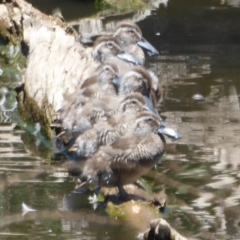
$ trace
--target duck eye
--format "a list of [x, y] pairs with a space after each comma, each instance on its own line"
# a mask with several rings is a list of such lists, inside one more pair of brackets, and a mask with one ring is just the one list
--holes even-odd
[[112, 48], [113, 46], [114, 45], [110, 42], [108, 42], [107, 45], [108, 48]]

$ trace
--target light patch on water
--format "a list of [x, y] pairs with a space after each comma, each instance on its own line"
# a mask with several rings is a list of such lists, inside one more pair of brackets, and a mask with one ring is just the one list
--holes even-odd
[[200, 193], [201, 196], [197, 199], [194, 200], [192, 204], [192, 206], [194, 206], [198, 208], [203, 209], [211, 206], [212, 204], [213, 203], [209, 200], [212, 200], [214, 198], [214, 194], [206, 192], [204, 193]]
[[233, 7], [240, 7], [240, 0], [221, 0], [221, 4], [226, 5], [224, 4], [229, 5]]
[[24, 203], [22, 203], [22, 216], [24, 216], [28, 213], [37, 211]]
[[232, 177], [228, 175], [222, 174], [223, 175], [218, 175], [213, 177], [212, 180], [216, 180], [215, 182], [207, 184], [206, 186], [211, 187], [209, 188], [219, 189], [225, 187], [227, 185], [228, 185], [232, 184], [236, 182], [236, 181], [237, 180]]

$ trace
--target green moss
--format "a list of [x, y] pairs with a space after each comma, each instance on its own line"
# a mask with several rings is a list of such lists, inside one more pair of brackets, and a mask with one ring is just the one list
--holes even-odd
[[40, 109], [34, 99], [31, 98], [27, 96], [28, 95], [24, 92], [22, 91], [17, 95], [17, 99], [19, 103], [19, 113], [22, 119], [22, 121], [26, 123], [31, 122], [39, 122], [41, 126], [41, 133], [49, 139], [52, 137], [52, 132], [50, 128], [50, 118], [49, 120], [48, 115], [46, 112], [46, 108], [44, 107]]
[[100, 0], [95, 0], [95, 7], [98, 9], [103, 10], [114, 9], [119, 13], [125, 13], [139, 10], [144, 9], [147, 7], [147, 4], [140, 0], [130, 0], [132, 1], [126, 0], [104, 0], [106, 1]]
[[106, 2], [102, 0], [95, 0], [94, 3], [95, 8], [98, 10], [103, 10], [110, 7], [110, 5]]
[[[22, 139], [26, 148], [30, 150], [34, 155], [40, 156], [45, 159], [51, 159], [52, 155], [52, 151], [51, 138], [52, 132], [49, 126], [49, 123], [43, 110], [39, 109], [35, 101], [31, 99], [24, 100], [23, 102], [22, 97], [23, 93], [19, 93], [17, 97], [19, 104], [18, 110], [19, 108], [18, 114], [15, 115], [15, 120], [18, 126], [26, 132], [22, 135]], [[36, 128], [36, 122], [40, 123], [41, 127], [41, 132], [35, 134]], [[38, 144], [35, 143], [38, 142]]]
[[120, 218], [124, 216], [124, 212], [122, 208], [122, 206], [113, 204], [114, 203], [108, 202], [106, 209], [106, 213], [107, 212], [109, 216], [111, 216], [115, 218]]

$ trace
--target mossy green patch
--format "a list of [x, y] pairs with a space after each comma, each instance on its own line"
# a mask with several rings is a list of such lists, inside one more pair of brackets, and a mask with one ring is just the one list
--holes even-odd
[[104, 0], [106, 1], [100, 0], [95, 0], [95, 7], [96, 5], [97, 9], [104, 10], [112, 8], [113, 10], [113, 8], [119, 13], [125, 13], [140, 10], [145, 9], [147, 6], [147, 4], [140, 0], [130, 0], [132, 1], [126, 0]]
[[122, 218], [124, 215], [124, 213], [122, 209], [122, 206], [113, 204], [112, 202], [108, 202], [106, 209], [106, 211], [110, 217], [111, 216], [117, 218]]

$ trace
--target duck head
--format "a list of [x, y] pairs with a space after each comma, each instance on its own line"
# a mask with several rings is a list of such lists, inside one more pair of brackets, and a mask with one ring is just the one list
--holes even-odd
[[117, 82], [119, 78], [119, 70], [116, 64], [114, 63], [108, 62], [106, 62], [100, 66], [99, 67], [97, 70], [98, 76], [98, 82], [101, 84], [115, 84], [115, 82]]
[[128, 22], [125, 22], [118, 24], [117, 27], [116, 26], [113, 36], [120, 40], [120, 44], [124, 47], [126, 47], [130, 45], [131, 44], [136, 44], [147, 51], [151, 55], [156, 55], [160, 53], [147, 41], [147, 40], [143, 38], [142, 33], [140, 29], [136, 24]]
[[133, 67], [132, 69], [125, 74], [122, 78], [120, 82], [119, 90], [119, 94], [124, 96], [132, 92], [138, 92], [142, 94], [144, 98], [149, 109], [154, 112], [156, 111], [155, 108], [151, 95], [152, 83], [152, 79], [150, 75], [147, 70], [141, 67]]
[[93, 46], [93, 52], [92, 52], [94, 60], [102, 62], [106, 61], [110, 56], [116, 56], [121, 50], [120, 43], [117, 38], [109, 36], [102, 36], [98, 38], [97, 38]]
[[147, 111], [144, 111], [140, 113], [139, 114], [137, 117], [133, 128], [134, 132], [140, 135], [146, 135], [150, 133], [154, 133], [158, 135], [162, 138], [163, 138], [163, 135], [160, 130], [162, 125], [162, 121], [160, 117], [159, 119], [159, 116], [151, 112]]
[[159, 133], [166, 136], [172, 140], [172, 141], [176, 141], [182, 138], [181, 134], [180, 134], [173, 129], [165, 126], [165, 124], [162, 124], [158, 130]]
[[132, 92], [138, 92], [145, 96], [149, 96], [152, 86], [152, 82], [151, 77], [147, 71], [144, 68], [140, 67], [134, 67], [129, 71], [121, 78], [119, 90], [119, 94], [124, 96]]
[[110, 36], [102, 36], [98, 38], [97, 39], [94, 43], [92, 55], [93, 55], [94, 60], [101, 62], [103, 62], [107, 60], [111, 57], [117, 57], [122, 60], [133, 64], [136, 65], [138, 64], [138, 61], [135, 57], [128, 53], [123, 51], [121, 48], [121, 46], [120, 42], [117, 38]]
[[119, 111], [125, 113], [138, 113], [143, 111], [147, 111], [148, 109], [147, 105], [146, 104], [145, 100], [141, 94], [139, 93], [131, 93], [127, 95], [126, 95], [123, 100], [121, 100], [119, 108]]

